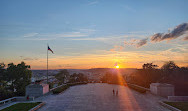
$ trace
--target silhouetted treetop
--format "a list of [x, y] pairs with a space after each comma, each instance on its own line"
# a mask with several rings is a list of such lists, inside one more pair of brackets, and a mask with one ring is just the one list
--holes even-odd
[[159, 66], [157, 65], [152, 64], [154, 63], [147, 63], [142, 65], [143, 69], [154, 69]]
[[172, 61], [169, 61], [165, 63], [161, 68], [161, 69], [166, 70], [172, 70], [180, 68]]

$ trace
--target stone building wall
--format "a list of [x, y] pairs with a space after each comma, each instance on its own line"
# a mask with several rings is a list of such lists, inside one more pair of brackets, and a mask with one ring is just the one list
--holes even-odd
[[170, 96], [174, 96], [174, 86], [170, 84], [166, 84], [162, 83], [164, 84], [160, 83], [154, 83], [150, 84], [150, 89], [151, 93], [161, 96], [166, 97]]
[[33, 97], [38, 97], [43, 95], [44, 94], [49, 92], [49, 85], [47, 84], [31, 84], [27, 86], [26, 87], [26, 96]]

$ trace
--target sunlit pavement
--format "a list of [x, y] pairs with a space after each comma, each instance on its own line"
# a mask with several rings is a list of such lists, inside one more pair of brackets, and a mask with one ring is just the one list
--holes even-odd
[[[39, 111], [125, 111], [123, 110], [132, 111], [130, 110], [137, 111], [167, 111], [169, 110], [159, 105], [158, 101], [164, 99], [148, 93], [146, 94], [141, 94], [124, 86], [114, 85], [108, 84], [104, 84], [94, 83], [96, 84], [92, 84], [73, 86], [69, 88], [69, 89], [62, 93], [58, 95], [50, 95], [46, 96], [36, 99], [36, 101], [42, 101], [46, 102], [46, 105], [39, 109]], [[117, 95], [119, 96], [113, 95], [112, 90], [118, 90], [119, 94]]]

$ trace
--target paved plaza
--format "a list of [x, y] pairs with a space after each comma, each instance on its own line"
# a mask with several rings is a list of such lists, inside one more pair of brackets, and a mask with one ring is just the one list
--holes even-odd
[[[36, 101], [42, 101], [46, 102], [46, 105], [39, 109], [38, 111], [169, 111], [169, 110], [159, 105], [158, 101], [164, 99], [150, 94], [151, 93], [141, 94], [128, 88], [128, 87], [116, 85], [106, 84], [94, 83], [96, 84], [92, 84], [73, 86], [71, 87], [64, 92], [60, 94], [56, 95], [51, 94], [46, 96], [41, 97], [36, 99]], [[118, 90], [119, 94], [117, 96], [112, 94], [112, 90]]]

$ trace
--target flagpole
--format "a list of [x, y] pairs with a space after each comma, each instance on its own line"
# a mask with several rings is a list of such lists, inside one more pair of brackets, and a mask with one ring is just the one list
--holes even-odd
[[47, 85], [48, 83], [48, 43], [47, 45]]

